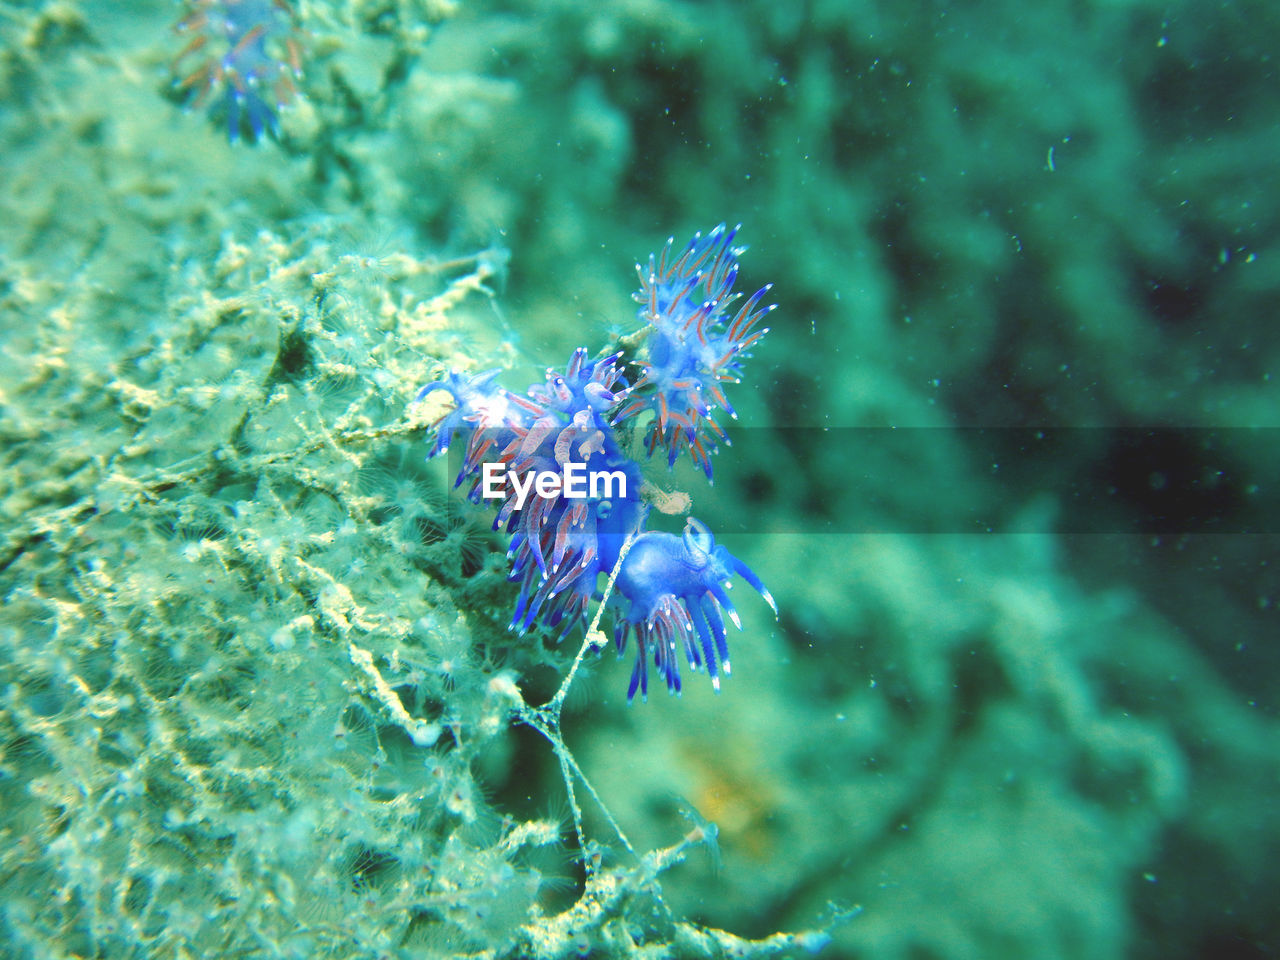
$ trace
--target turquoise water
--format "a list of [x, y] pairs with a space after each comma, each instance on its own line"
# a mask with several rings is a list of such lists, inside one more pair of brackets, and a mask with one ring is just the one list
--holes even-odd
[[[1276, 333], [1277, 16], [1265, 4], [492, 3], [344, 0], [279, 6], [248, 3], [0, 3], [0, 957], [308, 957], [821, 955], [866, 958], [1268, 957], [1276, 953], [1277, 715]], [[556, 718], [533, 710], [562, 688], [583, 637], [507, 631], [517, 592], [490, 514], [452, 494], [449, 464], [425, 459], [429, 424], [445, 407], [410, 402], [446, 369], [494, 369], [516, 391], [584, 345], [599, 351], [637, 329], [633, 263], [720, 222], [742, 223], [741, 289], [771, 283], [778, 309], [729, 397], [737, 411], [711, 487], [692, 465], [645, 461], [656, 527], [677, 532], [691, 512], [761, 576], [780, 616], [739, 583], [731, 673], [719, 691], [686, 669], [684, 694], [626, 703], [631, 659], [585, 652]], [[216, 25], [236, 12], [271, 20], [229, 42]]]

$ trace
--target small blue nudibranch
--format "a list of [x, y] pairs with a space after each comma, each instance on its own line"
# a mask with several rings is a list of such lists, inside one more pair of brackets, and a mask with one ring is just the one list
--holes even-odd
[[720, 687], [720, 676], [731, 673], [723, 613], [741, 630], [741, 622], [726, 592], [734, 574], [741, 576], [764, 597], [776, 614], [778, 609], [771, 595], [751, 569], [721, 545], [717, 545], [706, 525], [689, 517], [682, 536], [648, 530], [638, 537], [627, 554], [615, 585], [621, 601], [610, 600], [616, 611], [614, 641], [620, 656], [625, 650], [629, 632], [635, 635], [639, 648], [628, 691], [629, 700], [638, 689], [647, 698], [649, 656], [673, 693], [681, 688], [677, 650], [680, 646], [694, 671], [704, 665], [717, 692]]
[[176, 26], [177, 31], [192, 38], [174, 61], [175, 88], [186, 93], [188, 107], [195, 108], [208, 104], [211, 117], [225, 123], [229, 140], [236, 143], [242, 136], [251, 143], [257, 142], [264, 133], [279, 136], [278, 113], [297, 97], [296, 79], [301, 78], [301, 57], [293, 11], [285, 0], [188, 0], [186, 16]]

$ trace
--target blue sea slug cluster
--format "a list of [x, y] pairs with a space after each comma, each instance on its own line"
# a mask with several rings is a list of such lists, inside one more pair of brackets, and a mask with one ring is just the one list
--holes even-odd
[[[683, 450], [712, 478], [711, 458], [727, 435], [713, 417], [718, 408], [736, 416], [723, 391], [724, 382], [736, 382], [750, 347], [768, 331], [758, 322], [775, 307], [759, 304], [771, 287], [763, 287], [742, 303], [733, 289], [743, 248], [734, 244], [736, 230], [719, 226], [705, 237], [698, 233], [673, 260], [673, 240], [639, 272], [643, 352], [630, 360], [640, 373], [631, 384], [624, 375], [621, 351], [591, 360], [586, 348], [577, 348], [563, 372], [551, 369], [522, 395], [501, 387], [493, 370], [469, 377], [454, 371], [421, 389], [418, 400], [443, 390], [455, 404], [436, 424], [429, 456], [444, 454], [456, 440], [466, 445], [455, 486], [470, 483], [469, 498], [478, 503], [488, 495], [501, 502], [492, 526], [509, 534], [510, 579], [521, 585], [510, 627], [523, 633], [539, 622], [564, 634], [587, 621], [589, 603], [599, 595], [601, 575], [616, 577], [608, 602], [614, 617], [614, 641], [620, 656], [634, 635], [637, 653], [627, 696], [648, 695], [650, 661], [674, 694], [681, 690], [680, 651], [693, 670], [705, 669], [716, 689], [730, 670], [725, 618], [742, 628], [727, 592], [736, 574], [757, 590], [777, 613], [771, 595], [751, 569], [716, 540], [706, 526], [690, 517], [681, 536], [647, 529], [648, 509], [642, 497], [642, 474], [618, 429], [651, 413], [645, 443], [650, 454], [663, 447], [671, 466]], [[556, 484], [534, 483], [547, 475], [563, 478]]]

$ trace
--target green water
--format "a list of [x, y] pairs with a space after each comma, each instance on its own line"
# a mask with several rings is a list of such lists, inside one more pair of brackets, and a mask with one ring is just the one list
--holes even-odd
[[[217, 91], [191, 104], [190, 14], [212, 17], [238, 5], [69, 1], [0, 4], [0, 958], [738, 956], [809, 955], [861, 958], [1264, 958], [1280, 950], [1275, 911], [1280, 653], [1276, 650], [1280, 337], [1276, 332], [1280, 18], [1263, 2], [1034, 4], [314, 0], [284, 9], [265, 52], [303, 67], [275, 136], [229, 138]], [[770, 334], [751, 351], [712, 488], [691, 465], [644, 464], [673, 510], [653, 525], [675, 531], [691, 511], [763, 578], [781, 615], [739, 585], [731, 674], [717, 695], [702, 674], [628, 706], [629, 660], [587, 652], [567, 691], [559, 732], [522, 723], [562, 685], [582, 639], [506, 630], [517, 592], [489, 514], [451, 494], [448, 464], [425, 461], [432, 410], [410, 403], [444, 369], [500, 369], [513, 390], [636, 329], [635, 262], [720, 222], [742, 223], [742, 289], [774, 283]]]

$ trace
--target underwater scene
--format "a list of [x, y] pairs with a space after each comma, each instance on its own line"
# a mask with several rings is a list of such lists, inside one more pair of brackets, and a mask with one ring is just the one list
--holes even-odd
[[1051, 0], [1047, 3], [791, 0], [0, 0], [0, 960], [835, 957], [862, 960], [1250, 960], [1280, 956], [1280, 175], [1280, 10], [1260, 0]]

